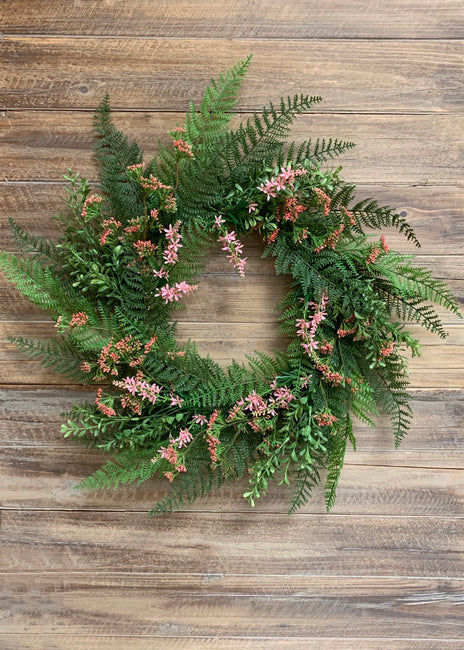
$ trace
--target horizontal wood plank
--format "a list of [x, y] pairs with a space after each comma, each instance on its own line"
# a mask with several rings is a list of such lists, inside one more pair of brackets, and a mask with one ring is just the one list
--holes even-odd
[[[402, 451], [348, 452], [337, 492], [337, 500], [332, 512], [336, 514], [368, 514], [426, 516], [435, 515], [464, 516], [464, 503], [461, 497], [464, 487], [464, 454], [459, 451], [408, 452]], [[166, 494], [168, 485], [166, 479], [149, 481], [140, 486], [133, 485], [112, 490], [86, 491], [75, 489], [79, 482], [97, 470], [108, 460], [109, 456], [83, 449], [69, 441], [67, 447], [0, 447], [0, 501], [3, 508], [17, 508], [22, 510], [34, 508], [63, 508], [76, 510], [125, 510], [148, 511]], [[254, 510], [241, 498], [248, 486], [247, 478], [230, 484], [185, 508], [192, 511], [243, 512], [245, 517], [258, 513], [273, 513], [285, 515], [291, 501], [291, 491], [271, 481], [267, 495], [258, 501]], [[326, 512], [322, 487], [314, 491], [313, 497], [299, 512], [308, 514]], [[420, 467], [423, 457], [432, 467]], [[451, 464], [452, 468], [438, 467], [442, 458], [444, 465]], [[159, 445], [153, 447], [154, 454]]]
[[137, 107], [146, 110], [178, 111], [187, 108], [189, 99], [200, 101], [207, 82], [253, 52], [253, 65], [240, 94], [239, 110], [258, 109], [270, 100], [300, 92], [323, 96], [326, 101], [321, 111], [417, 113], [463, 111], [463, 97], [456, 89], [464, 71], [463, 41], [339, 40], [276, 40], [136, 39], [40, 38], [9, 36], [2, 41], [4, 71], [0, 81], [0, 105], [6, 108], [94, 108], [104, 93], [109, 91], [115, 108]]
[[26, 575], [5, 578], [9, 593], [1, 599], [8, 615], [2, 626], [5, 633], [22, 631], [29, 634], [39, 625], [41, 633], [83, 634], [127, 634], [141, 632], [152, 637], [170, 635], [177, 637], [180, 648], [184, 637], [202, 635], [238, 637], [264, 637], [313, 636], [328, 637], [344, 636], [353, 638], [374, 636], [395, 637], [405, 636], [437, 639], [446, 638], [463, 639], [463, 582], [455, 580], [371, 579], [297, 577], [290, 579], [283, 576], [175, 576], [169, 575], [147, 576], [114, 575], [80, 576], [70, 574], [61, 576], [40, 576], [40, 587], [36, 578]]
[[[0, 388], [0, 446], [42, 446], [74, 448], [73, 442], [62, 439], [60, 431], [61, 413], [70, 410], [75, 403], [94, 400], [95, 390], [75, 387], [71, 390], [58, 387], [30, 387], [22, 385], [15, 388]], [[414, 399], [412, 405], [414, 415], [409, 434], [402, 442], [400, 449], [393, 453], [400, 454], [404, 451], [418, 452], [423, 451], [430, 452], [439, 451], [460, 453], [464, 446], [464, 393], [460, 390], [441, 389], [437, 390], [411, 390]], [[392, 450], [392, 438], [388, 419], [380, 418], [375, 430], [360, 422], [355, 423], [359, 451], [383, 450]]]
[[157, 0], [156, 4], [149, 0], [138, 0], [129, 4], [116, 0], [105, 0], [104, 4], [95, 0], [85, 0], [85, 21], [80, 3], [70, 3], [65, 0], [3, 0], [2, 30], [5, 34], [76, 35], [123, 37], [210, 38], [229, 39], [259, 38], [292, 40], [296, 39], [413, 38], [419, 39], [462, 38], [464, 34], [460, 3], [455, 0], [443, 0], [439, 5], [433, 0], [385, 0], [380, 4], [374, 0], [366, 0], [361, 3], [355, 0], [334, 0], [329, 4], [316, 4], [303, 0], [281, 3], [270, 0], [232, 0], [225, 5], [205, 0]]
[[[382, 205], [390, 206], [408, 220], [414, 229], [422, 245], [419, 252], [400, 234], [393, 230], [387, 232], [388, 244], [394, 249], [402, 252], [440, 255], [445, 254], [454, 254], [464, 247], [464, 187], [456, 186], [401, 185], [397, 186], [358, 184], [357, 200], [373, 197]], [[50, 239], [56, 239], [60, 231], [52, 216], [64, 210], [65, 188], [62, 184], [26, 183], [0, 183], [0, 212], [3, 216], [0, 220], [0, 249], [16, 251], [16, 247], [12, 240], [6, 217], [11, 217], [33, 235], [41, 235]]]
[[464, 577], [464, 519], [445, 517], [403, 517], [320, 515], [295, 515], [291, 517], [271, 514], [216, 513], [181, 512], [152, 518], [144, 513], [34, 510], [4, 510], [2, 514], [2, 545], [0, 549], [0, 570], [10, 572], [97, 572], [108, 571], [130, 573], [225, 573], [277, 575], [293, 576], [297, 575], [366, 576], [385, 576]]
[[164, 650], [178, 650], [182, 643], [182, 650], [202, 650], [207, 648], [214, 650], [256, 650], [258, 643], [261, 650], [331, 650], [335, 647], [339, 650], [353, 650], [354, 644], [357, 650], [385, 650], [386, 646], [391, 650], [462, 650], [462, 641], [450, 639], [429, 640], [422, 638], [377, 638], [315, 637], [302, 636], [294, 637], [232, 637], [225, 638], [218, 635], [210, 636], [181, 637], [175, 636], [168, 637], [150, 634], [91, 635], [84, 633], [59, 633], [42, 634], [36, 632], [36, 627], [31, 625], [33, 631], [28, 631], [21, 633], [8, 633], [7, 637], [10, 650], [30, 650], [30, 643], [34, 642], [34, 650], [59, 650], [63, 648], [70, 650], [101, 650], [106, 647], [115, 650], [139, 650], [153, 649], [154, 643]]
[[[427, 115], [335, 115], [316, 113], [300, 117], [295, 123], [292, 135], [297, 143], [307, 138], [330, 137], [355, 142], [357, 146], [327, 166], [343, 165], [343, 178], [350, 182], [413, 185], [462, 185], [462, 140], [456, 135], [464, 130], [464, 115], [431, 114]], [[2, 111], [0, 115], [0, 178], [12, 181], [61, 181], [68, 167], [94, 181], [97, 175], [92, 160], [93, 135], [92, 130], [92, 114], [73, 111]], [[131, 138], [135, 138], [145, 153], [148, 161], [156, 152], [157, 138], [184, 121], [185, 113], [121, 112], [114, 111], [114, 124]], [[94, 104], [98, 103], [104, 94], [103, 89]]]

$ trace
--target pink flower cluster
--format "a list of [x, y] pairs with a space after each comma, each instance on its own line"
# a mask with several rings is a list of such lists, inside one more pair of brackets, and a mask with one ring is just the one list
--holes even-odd
[[179, 152], [183, 153], [190, 157], [194, 158], [194, 155], [192, 151], [192, 145], [181, 139], [173, 140], [173, 144]]
[[389, 345], [385, 345], [380, 351], [380, 354], [384, 357], [390, 356], [394, 351], [395, 345], [395, 344], [394, 340], [392, 340]]
[[314, 191], [317, 196], [319, 205], [323, 208], [325, 217], [329, 215], [331, 203], [331, 199], [322, 189], [318, 188], [314, 188], [313, 192]]
[[151, 384], [137, 377], [126, 377], [121, 382], [117, 382], [117, 385], [121, 385], [124, 389], [132, 395], [138, 396], [143, 400], [145, 399], [153, 404], [155, 403], [162, 389], [162, 388], [155, 383]]
[[[271, 396], [265, 399], [254, 391], [245, 398], [237, 401], [229, 412], [227, 419], [228, 423], [238, 416], [244, 416], [246, 411], [250, 411], [253, 418], [263, 418], [268, 419], [273, 416], [278, 415], [276, 409], [287, 409], [290, 402], [296, 398], [287, 386], [277, 387], [275, 379], [270, 385], [270, 389], [273, 391]], [[254, 421], [249, 423], [253, 430], [260, 431], [260, 427]]]
[[[178, 461], [183, 459], [181, 453], [181, 459], [179, 459], [179, 450], [186, 446], [193, 440], [193, 436], [189, 430], [184, 428], [180, 429], [179, 436], [175, 439], [171, 438], [170, 443], [168, 447], [162, 447], [157, 451], [161, 456], [152, 458], [150, 462], [154, 463], [161, 459], [166, 459], [171, 464], [175, 466], [175, 468], [179, 473], [186, 472], [187, 470], [184, 464]], [[171, 472], [164, 472], [164, 474], [171, 483], [175, 475]]]
[[84, 219], [88, 217], [89, 219], [93, 216], [92, 214], [88, 215], [88, 211], [87, 208], [92, 205], [101, 203], [103, 200], [103, 198], [95, 195], [91, 195], [91, 196], [87, 198], [84, 202], [82, 212], [81, 210], [81, 215]]
[[366, 261], [366, 264], [374, 264], [381, 251], [381, 249], [376, 247], [375, 248], [373, 244], [372, 247], [371, 252]]
[[139, 240], [134, 243], [134, 247], [139, 255], [139, 260], [141, 260], [145, 257], [152, 254], [157, 250], [157, 246], [156, 246], [149, 240]]
[[330, 343], [326, 341], [320, 346], [319, 351], [323, 354], [331, 354], [333, 350], [333, 344]]
[[131, 165], [126, 168], [129, 171], [136, 171], [143, 168], [144, 167], [144, 163], [140, 163], [132, 165]]
[[187, 295], [193, 290], [197, 289], [198, 285], [190, 285], [184, 281], [177, 283], [171, 287], [167, 283], [165, 286], [161, 287], [158, 293], [155, 293], [155, 297], [160, 297], [165, 300], [166, 305], [168, 302], [178, 301], [182, 295]]
[[307, 354], [310, 356], [313, 351], [318, 349], [318, 342], [315, 337], [316, 331], [319, 324], [325, 319], [327, 314], [326, 309], [328, 302], [326, 294], [323, 294], [320, 305], [313, 303], [309, 303], [308, 306], [312, 306], [316, 310], [313, 316], [309, 317], [309, 320], [301, 319], [296, 319], [297, 335], [304, 340], [301, 345]]
[[348, 210], [345, 206], [341, 206], [341, 210], [344, 214], [349, 220], [351, 224], [352, 225], [356, 225], [356, 221], [354, 217], [352, 212]]
[[109, 236], [111, 234], [116, 230], [122, 226], [121, 222], [117, 221], [113, 218], [103, 221], [103, 227], [106, 228], [100, 237], [99, 241], [102, 246], [106, 243]]
[[193, 414], [192, 420], [194, 423], [202, 425], [206, 424], [208, 421], [208, 420], [205, 415], [199, 414], [195, 414], [194, 416]]
[[129, 362], [129, 366], [135, 367], [143, 362], [144, 355], [140, 353], [142, 345], [139, 341], [131, 336], [128, 336], [121, 340], [116, 342], [112, 340], [102, 348], [99, 358], [97, 362], [100, 369], [103, 374], [110, 374], [114, 376], [118, 375], [117, 365], [121, 362], [121, 357], [125, 357]]
[[148, 178], [140, 176], [140, 185], [145, 189], [152, 191], [157, 191], [161, 189], [166, 190], [173, 190], [173, 187], [165, 185], [155, 177], [151, 173]]
[[276, 220], [279, 221], [282, 219], [285, 221], [289, 221], [295, 223], [301, 213], [305, 212], [308, 208], [298, 203], [297, 197], [288, 197], [283, 203], [278, 206], [276, 213]]
[[320, 371], [325, 382], [335, 387], [339, 386], [346, 381], [347, 383], [351, 383], [352, 380], [346, 379], [339, 373], [330, 369], [330, 367], [326, 364], [321, 364], [317, 363], [316, 368]]
[[331, 426], [334, 422], [338, 421], [338, 418], [337, 418], [331, 414], [327, 413], [321, 413], [314, 416], [314, 419], [316, 422], [320, 427], [325, 426]]
[[286, 168], [281, 166], [281, 172], [277, 176], [270, 179], [267, 179], [258, 186], [258, 189], [267, 195], [267, 200], [269, 201], [271, 197], [276, 197], [276, 192], [287, 189], [293, 189], [295, 177], [306, 173], [306, 170], [292, 170], [290, 165]]
[[97, 389], [97, 395], [95, 401], [97, 407], [102, 413], [108, 417], [111, 417], [116, 415], [116, 414], [115, 410], [111, 407], [105, 404], [101, 401], [102, 392], [102, 388]]
[[88, 315], [83, 312], [78, 312], [73, 314], [70, 321], [69, 325], [70, 329], [71, 327], [82, 326], [88, 323]]
[[345, 228], [345, 224], [341, 223], [338, 229], [332, 232], [323, 243], [318, 247], [314, 249], [314, 252], [318, 253], [322, 251], [323, 249], [328, 248], [334, 250], [337, 243], [341, 235]]
[[357, 332], [357, 328], [348, 329], [345, 329], [341, 328], [337, 330], [337, 335], [339, 338], [343, 338], [349, 335], [358, 333]]
[[182, 244], [180, 243], [182, 236], [179, 231], [181, 223], [179, 219], [174, 225], [170, 224], [168, 228], [164, 229], [165, 237], [168, 242], [168, 246], [163, 253], [163, 258], [166, 264], [170, 264], [173, 265], [177, 263], [178, 259], [178, 252], [179, 248], [182, 248]]
[[244, 270], [247, 258], [241, 258], [240, 256], [243, 252], [243, 244], [236, 239], [236, 235], [234, 231], [226, 232], [218, 238], [218, 242], [223, 245], [221, 250], [229, 252], [228, 259], [233, 263], [234, 267], [238, 270], [240, 277], [245, 277], [245, 272]]

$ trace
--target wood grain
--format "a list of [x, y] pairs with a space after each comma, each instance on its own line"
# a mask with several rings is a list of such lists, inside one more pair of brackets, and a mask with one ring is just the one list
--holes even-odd
[[296, 515], [289, 517], [279, 514], [251, 513], [244, 517], [243, 513], [185, 512], [153, 518], [144, 513], [135, 512], [44, 510], [15, 510], [3, 509], [2, 514], [2, 531], [3, 543], [0, 549], [0, 570], [10, 572], [104, 572], [111, 571], [133, 573], [249, 573], [267, 575], [286, 575], [291, 581], [295, 575], [368, 576], [392, 576], [463, 577], [464, 520], [445, 516], [409, 517], [338, 515]]
[[[402, 185], [451, 185], [462, 186], [462, 168], [463, 142], [456, 134], [464, 131], [464, 115], [382, 115], [374, 114], [352, 115], [335, 115], [314, 114], [302, 116], [296, 121], [293, 136], [298, 143], [306, 138], [331, 137], [354, 142], [358, 145], [328, 166], [343, 165], [342, 177], [349, 182], [396, 184], [399, 180]], [[72, 111], [49, 112], [39, 111], [5, 111], [0, 117], [0, 178], [12, 181], [61, 181], [69, 166], [91, 180], [95, 180], [96, 174], [92, 159], [93, 136], [92, 131], [92, 114]], [[155, 154], [157, 138], [184, 120], [184, 113], [120, 112], [114, 111], [115, 125], [131, 138], [135, 138], [145, 153], [148, 161]]]
[[[37, 446], [75, 448], [72, 442], [63, 440], [60, 432], [61, 412], [70, 410], [75, 402], [93, 401], [96, 390], [87, 388], [39, 387], [22, 384], [16, 387], [0, 388], [0, 446], [28, 447]], [[458, 458], [464, 446], [464, 392], [458, 389], [412, 389], [413, 399], [412, 405], [414, 414], [409, 435], [404, 439], [400, 448], [394, 452], [395, 456], [407, 451], [417, 453], [422, 451], [449, 454], [448, 462], [451, 466], [451, 457], [456, 453]], [[381, 417], [375, 430], [360, 422], [356, 423], [359, 450], [368, 452], [373, 450], [392, 451], [392, 441], [389, 421]], [[438, 467], [443, 467], [442, 463], [437, 463]]]
[[[399, 637], [407, 631], [411, 637], [464, 639], [461, 622], [463, 583], [457, 580], [372, 579], [361, 580], [297, 576], [290, 581], [284, 576], [265, 577], [255, 576], [147, 576], [111, 575], [95, 577], [67, 574], [54, 579], [45, 575], [40, 577], [41, 590], [39, 594], [33, 577], [22, 575], [7, 580], [11, 591], [11, 613], [4, 626], [6, 632], [20, 630], [31, 633], [38, 622], [43, 633], [127, 634], [142, 629], [152, 637], [170, 635], [180, 638], [187, 636], [208, 635], [260, 637], [264, 636], [279, 637], [307, 635], [330, 637], [342, 635], [353, 638], [377, 635]], [[390, 624], [394, 615], [395, 625]]]
[[434, 112], [460, 113], [463, 107], [462, 94], [456, 91], [464, 70], [464, 49], [461, 41], [405, 41], [271, 40], [139, 39], [37, 38], [13, 36], [4, 38], [2, 45], [4, 72], [0, 79], [0, 105], [5, 108], [94, 108], [104, 93], [109, 92], [115, 107], [172, 111], [185, 110], [189, 99], [199, 102], [210, 79], [253, 52], [253, 65], [240, 93], [239, 110], [259, 109], [263, 105], [296, 92], [323, 96], [326, 101], [321, 111], [417, 113]]
[[[312, 637], [305, 636], [293, 637], [284, 636], [274, 637], [231, 637], [195, 635], [194, 637], [162, 636], [158, 634], [125, 634], [117, 635], [107, 634], [91, 635], [84, 633], [59, 633], [41, 634], [30, 630], [28, 625], [28, 631], [20, 634], [8, 632], [8, 642], [10, 650], [30, 650], [32, 642], [35, 650], [60, 650], [64, 647], [68, 650], [101, 650], [106, 647], [115, 650], [140, 650], [153, 649], [154, 644], [163, 650], [178, 650], [181, 644], [182, 650], [203, 650], [207, 648], [215, 650], [228, 650], [235, 649], [254, 650], [258, 647], [264, 650], [334, 650], [354, 650], [384, 650], [388, 646], [389, 650], [462, 650], [462, 641], [450, 639], [420, 639], [383, 637], [370, 638]], [[33, 621], [30, 625], [32, 630], [36, 629]]]
[[[464, 453], [460, 450], [434, 451], [430, 453], [406, 451], [379, 451], [348, 453], [337, 493], [337, 502], [331, 513], [343, 515], [352, 514], [366, 515], [417, 516], [443, 515], [459, 517], [464, 515], [464, 505], [460, 496], [464, 488]], [[103, 490], [88, 492], [75, 489], [79, 482], [97, 470], [108, 460], [109, 456], [83, 449], [69, 441], [67, 447], [0, 447], [0, 500], [4, 508], [27, 509], [112, 510], [148, 511], [165, 495], [168, 487], [167, 481], [150, 481], [140, 486], [120, 487], [116, 490]], [[291, 491], [278, 486], [276, 481], [270, 484], [268, 494], [257, 503], [254, 510], [241, 498], [248, 486], [247, 478], [230, 484], [187, 507], [186, 511], [242, 512], [246, 516], [262, 513], [286, 514], [291, 500]], [[315, 490], [312, 499], [298, 512], [309, 514], [326, 512], [322, 487]], [[424, 461], [431, 463], [431, 467], [420, 467]], [[153, 447], [154, 454], [159, 444]]]
[[460, 38], [464, 36], [462, 5], [454, 0], [444, 0], [438, 4], [432, 0], [385, 0], [380, 4], [373, 0], [366, 0], [361, 3], [356, 0], [334, 0], [328, 5], [299, 0], [277, 3], [273, 0], [232, 0], [225, 6], [205, 0], [157, 0], [156, 4], [149, 0], [136, 0], [129, 4], [120, 0], [107, 0], [103, 3], [93, 0], [85, 0], [85, 20], [83, 20], [83, 3], [63, 0], [3, 0], [2, 31], [7, 34], [122, 36], [178, 38], [201, 37], [227, 39], [259, 38], [292, 40], [297, 39], [409, 38], [425, 39]]
[[[445, 342], [423, 331], [424, 356], [413, 364], [414, 421], [400, 449], [393, 449], [388, 421], [381, 417], [377, 431], [357, 424], [358, 452], [348, 452], [333, 515], [324, 515], [321, 490], [300, 515], [286, 517], [286, 493], [271, 487], [269, 497], [251, 512], [241, 497], [246, 482], [233, 484], [193, 505], [187, 512], [152, 519], [143, 512], [166, 488], [165, 482], [83, 495], [72, 486], [99, 466], [104, 457], [60, 437], [60, 413], [82, 399], [94, 399], [94, 391], [73, 385], [24, 359], [5, 341], [9, 334], [46, 336], [55, 329], [41, 312], [32, 309], [0, 281], [0, 478], [1, 646], [13, 650], [179, 648], [310, 650], [452, 650], [463, 647], [463, 486], [464, 402], [463, 323], [444, 315], [451, 334]], [[96, 175], [92, 160], [92, 112], [107, 90], [111, 93], [116, 125], [140, 141], [148, 159], [154, 154], [158, 136], [181, 122], [190, 96], [198, 101], [209, 79], [252, 51], [255, 58], [239, 98], [239, 118], [282, 94], [303, 91], [324, 96], [324, 103], [296, 123], [294, 138], [329, 136], [356, 141], [357, 147], [339, 159], [345, 179], [358, 183], [359, 197], [372, 196], [406, 214], [423, 242], [418, 261], [446, 280], [464, 305], [463, 226], [463, 116], [464, 16], [462, 2], [422, 0], [338, 0], [319, 4], [305, 0], [231, 0], [226, 4], [201, 0], [104, 0], [5, 0], [1, 3], [0, 152], [0, 248], [13, 248], [5, 227], [8, 214], [37, 233], [55, 236], [50, 215], [59, 208], [63, 174], [70, 165], [95, 182]], [[252, 285], [243, 285], [217, 254], [212, 253], [197, 296], [179, 318], [179, 338], [193, 336], [220, 360], [281, 342], [272, 308], [278, 293], [286, 288], [253, 248], [248, 268]], [[388, 244], [403, 251], [411, 250], [397, 234], [387, 232]]]
[[[373, 196], [382, 205], [388, 205], [406, 218], [415, 230], [422, 245], [419, 251], [394, 230], [387, 233], [388, 242], [392, 248], [403, 252], [440, 255], [453, 254], [464, 248], [464, 187], [458, 186], [401, 185], [395, 186], [378, 184], [374, 185], [359, 184], [357, 194], [358, 200]], [[0, 250], [17, 250], [11, 238], [7, 217], [11, 217], [33, 234], [53, 239], [58, 236], [59, 231], [52, 217], [64, 209], [65, 187], [61, 184], [31, 183], [27, 182], [13, 183], [0, 182]]]
[[[201, 354], [208, 355], [224, 367], [230, 364], [234, 360], [240, 363], [247, 363], [247, 357], [259, 351], [272, 355], [277, 351], [285, 351], [289, 340], [280, 334], [274, 312], [266, 312], [262, 304], [262, 294], [257, 292], [253, 320], [246, 322], [223, 323], [216, 314], [216, 322], [201, 322], [200, 318], [196, 321], [179, 321], [177, 341], [182, 345], [189, 340], [195, 341]], [[21, 383], [28, 384], [49, 384], [60, 385], [64, 381], [71, 384], [75, 382], [41, 366], [40, 361], [27, 358], [11, 343], [3, 338], [7, 332], [14, 336], [24, 336], [40, 340], [46, 332], [45, 338], [56, 335], [56, 331], [51, 323], [20, 322], [0, 323], [0, 383], [5, 385]], [[410, 360], [411, 375], [410, 380], [412, 387], [464, 387], [464, 356], [462, 343], [443, 345], [439, 344], [442, 339], [438, 339], [431, 345], [425, 344], [422, 349], [422, 357]], [[450, 331], [457, 332], [458, 340], [464, 335], [464, 327], [455, 327]], [[228, 291], [226, 286], [223, 299], [225, 305], [229, 305]], [[203, 305], [206, 313], [212, 308], [209, 301]], [[244, 312], [236, 310], [232, 314], [243, 317]], [[417, 332], [419, 340], [423, 341], [421, 332]], [[266, 317], [275, 319], [264, 323]], [[255, 297], [255, 293], [251, 292], [251, 297]], [[190, 316], [196, 316], [196, 310]], [[243, 304], [238, 298], [237, 303]]]

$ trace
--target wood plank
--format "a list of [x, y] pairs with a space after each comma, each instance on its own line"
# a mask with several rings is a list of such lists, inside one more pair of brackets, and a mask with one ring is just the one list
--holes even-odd
[[[272, 322], [276, 320], [275, 305], [287, 290], [287, 276], [275, 275], [271, 259], [261, 260], [258, 255], [246, 268], [246, 278], [241, 278], [234, 272], [225, 256], [211, 256], [204, 273], [200, 275], [197, 290], [183, 300], [184, 309], [174, 308], [173, 315], [178, 321], [185, 320], [199, 322], [248, 322], [251, 310], [255, 322]], [[435, 279], [444, 280], [449, 288], [456, 296], [459, 302], [464, 290], [463, 277], [464, 255], [446, 256], [416, 255], [414, 262], [416, 266], [427, 268], [431, 270]], [[0, 320], [44, 320], [43, 312], [23, 297], [10, 282], [0, 275]], [[461, 322], [461, 318], [451, 313], [443, 321], [449, 325]], [[437, 312], [441, 314], [449, 312], [437, 306]], [[247, 248], [246, 254], [251, 253]]]
[[216, 635], [212, 636], [178, 637], [174, 636], [168, 637], [149, 634], [94, 635], [71, 633], [59, 633], [44, 634], [33, 631], [21, 633], [8, 633], [8, 642], [10, 650], [31, 650], [31, 636], [34, 644], [34, 650], [59, 650], [63, 648], [70, 650], [100, 650], [105, 647], [114, 650], [138, 650], [153, 649], [154, 643], [163, 650], [178, 650], [182, 643], [182, 650], [202, 650], [206, 648], [217, 650], [229, 650], [233, 649], [254, 650], [258, 647], [264, 650], [331, 650], [335, 647], [339, 650], [353, 650], [354, 644], [357, 650], [385, 650], [388, 644], [389, 650], [456, 650], [462, 650], [462, 641], [442, 638], [433, 640], [421, 639], [382, 637], [357, 638], [325, 637], [327, 638], [302, 636], [296, 637], [238, 637], [226, 638]]
[[[406, 186], [373, 185], [359, 184], [357, 198], [375, 197], [379, 204], [390, 206], [407, 219], [415, 230], [422, 245], [419, 253], [437, 255], [454, 254], [464, 247], [464, 187], [454, 186], [432, 186], [424, 185]], [[25, 182], [13, 183], [0, 182], [0, 212], [3, 216], [0, 220], [0, 249], [16, 251], [16, 247], [12, 241], [6, 217], [10, 216], [33, 234], [53, 239], [58, 236], [59, 230], [52, 216], [64, 209], [65, 187], [60, 184], [29, 183]], [[393, 249], [410, 253], [419, 252], [401, 235], [394, 231], [387, 233], [388, 242]]]
[[[187, 323], [185, 328], [179, 328], [184, 334], [178, 337], [178, 341], [181, 345], [190, 339], [195, 341], [201, 354], [212, 358], [224, 368], [234, 361], [247, 364], [247, 357], [258, 351], [271, 355], [278, 351], [285, 352], [287, 340], [279, 334], [277, 322], [274, 326], [274, 335], [260, 338], [248, 335], [252, 326], [258, 333], [262, 328], [262, 324], [258, 323], [245, 324], [239, 323], [225, 327], [219, 322], [204, 326], [200, 323]], [[440, 387], [453, 388], [464, 388], [464, 349], [462, 345], [458, 346], [433, 345], [422, 347], [422, 357], [411, 360], [409, 366], [411, 374], [410, 379], [411, 385], [417, 388], [436, 388]], [[0, 341], [0, 382], [4, 385], [21, 383], [38, 385], [42, 384], [61, 385], [64, 377], [41, 366], [40, 361], [27, 358], [9, 341]], [[24, 330], [29, 330], [32, 338], [40, 339], [36, 333], [37, 327], [26, 329], [21, 322], [11, 329], [17, 337], [25, 334]], [[67, 383], [74, 384], [73, 379], [66, 379]], [[227, 331], [232, 332], [227, 339]]]
[[[426, 455], [422, 452], [382, 451], [349, 453], [340, 480], [334, 514], [391, 515], [429, 516], [433, 515], [464, 516], [464, 501], [461, 496], [464, 489], [464, 454], [459, 451], [447, 452], [434, 451]], [[109, 457], [80, 447], [68, 441], [68, 447], [0, 447], [0, 500], [4, 508], [32, 509], [115, 510], [148, 511], [166, 494], [167, 486], [165, 479], [149, 481], [140, 486], [133, 485], [112, 490], [86, 492], [75, 489], [79, 482], [101, 467]], [[272, 513], [285, 515], [291, 501], [291, 491], [272, 482], [266, 497], [259, 501], [254, 510], [241, 498], [248, 486], [248, 478], [230, 484], [185, 508], [192, 511], [241, 512], [246, 516], [252, 516], [256, 513]], [[308, 514], [325, 512], [323, 488], [316, 489], [312, 498], [299, 512]], [[459, 467], [445, 468], [438, 465], [441, 459]], [[420, 466], [424, 455], [433, 466], [424, 468]], [[400, 468], [401, 462], [410, 464]]]
[[[418, 113], [463, 111], [463, 97], [456, 90], [464, 70], [464, 45], [463, 41], [395, 40], [325, 40], [321, 41], [252, 39], [248, 40], [208, 39], [138, 39], [40, 38], [12, 36], [2, 40], [4, 72], [0, 80], [0, 105], [5, 108], [94, 108], [105, 91], [110, 92], [115, 108], [135, 107], [170, 111], [185, 110], [190, 98], [200, 102], [205, 87], [212, 76], [216, 76], [253, 52], [253, 66], [240, 94], [239, 110], [257, 109], [272, 100], [299, 92], [322, 95], [326, 101], [321, 111]], [[196, 69], [192, 73], [192, 60]]]
[[2, 545], [0, 549], [0, 569], [7, 572], [119, 572], [140, 574], [151, 573], [225, 573], [279, 575], [294, 576], [298, 575], [357, 576], [462, 577], [464, 572], [464, 520], [460, 518], [438, 517], [397, 517], [325, 515], [296, 515], [289, 517], [274, 514], [212, 513], [185, 512], [153, 518], [143, 513], [32, 510], [22, 511], [3, 509], [2, 514]]
[[[52, 387], [30, 387], [23, 385], [13, 388], [0, 388], [0, 444], [4, 446], [27, 446], [74, 447], [71, 441], [65, 441], [60, 434], [61, 413], [72, 408], [74, 403], [84, 401], [92, 401], [96, 395], [94, 389]], [[464, 391], [447, 389], [427, 390], [411, 390], [414, 399], [412, 403], [414, 414], [409, 434], [403, 441], [400, 449], [394, 452], [410, 451], [414, 452], [425, 451], [448, 450], [459, 453], [464, 447]], [[374, 430], [359, 422], [356, 423], [356, 433], [358, 440], [358, 449], [362, 451], [377, 450], [392, 451], [392, 438], [388, 419], [381, 418], [378, 423], [378, 428]]]
[[[354, 142], [358, 145], [332, 164], [343, 164], [343, 177], [349, 182], [413, 185], [462, 185], [462, 142], [455, 134], [464, 131], [464, 115], [449, 115], [443, 114], [419, 115], [323, 114], [303, 115], [296, 121], [292, 136], [299, 142], [308, 137], [331, 137]], [[70, 167], [93, 181], [96, 176], [91, 154], [93, 142], [91, 113], [68, 111], [1, 111], [0, 116], [0, 178], [12, 181], [62, 181], [62, 175]], [[138, 111], [131, 113], [114, 111], [115, 125], [130, 137], [137, 139], [148, 160], [155, 154], [157, 138], [183, 121], [185, 113], [158, 113]], [[93, 105], [99, 102], [103, 94], [103, 88]]]
[[443, 0], [438, 6], [434, 0], [408, 0], [407, 4], [400, 0], [385, 0], [380, 4], [372, 0], [361, 3], [354, 0], [334, 0], [328, 5], [309, 4], [306, 0], [294, 0], [289, 3], [276, 3], [271, 0], [260, 0], [250, 3], [246, 0], [232, 0], [223, 6], [206, 0], [158, 0], [155, 4], [149, 0], [142, 0], [129, 4], [116, 0], [105, 0], [104, 4], [95, 0], [85, 0], [85, 22], [80, 5], [62, 0], [3, 0], [2, 31], [6, 34], [122, 36], [143, 36], [173, 38], [201, 37], [227, 39], [260, 38], [273, 39], [390, 38], [462, 38], [464, 34], [460, 3], [455, 0]]
[[366, 579], [330, 578], [267, 576], [177, 576], [167, 575], [145, 576], [116, 575], [80, 576], [70, 574], [61, 576], [38, 576], [20, 575], [6, 578], [9, 594], [2, 599], [8, 614], [3, 627], [6, 633], [23, 631], [30, 634], [38, 624], [41, 633], [90, 634], [125, 634], [143, 631], [153, 637], [171, 635], [180, 639], [197, 635], [265, 637], [310, 636], [330, 637], [345, 636], [350, 638], [376, 636], [438, 638], [462, 639], [463, 582], [455, 580]]

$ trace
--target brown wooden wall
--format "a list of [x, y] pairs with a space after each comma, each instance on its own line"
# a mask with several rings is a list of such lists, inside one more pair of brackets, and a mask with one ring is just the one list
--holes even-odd
[[[395, 451], [386, 421], [375, 431], [358, 426], [359, 451], [348, 455], [335, 508], [330, 516], [324, 513], [322, 493], [291, 519], [286, 515], [287, 495], [276, 489], [252, 511], [240, 498], [245, 484], [230, 486], [178, 514], [152, 519], [144, 513], [163, 492], [158, 484], [83, 495], [72, 487], [101, 464], [102, 457], [60, 438], [60, 414], [86, 393], [22, 357], [7, 341], [8, 334], [48, 335], [53, 329], [47, 319], [0, 279], [0, 411], [1, 583], [0, 648], [209, 648], [338, 649], [463, 648], [464, 419], [463, 324], [455, 317], [443, 314], [451, 336], [443, 342], [424, 332], [423, 356], [412, 364], [412, 393], [417, 397], [411, 434]], [[308, 0], [151, 0], [3, 0], [0, 4], [0, 248], [11, 249], [6, 220], [9, 214], [35, 232], [53, 233], [52, 214], [58, 210], [63, 192], [62, 174], [70, 167], [93, 179], [91, 112], [109, 90], [118, 125], [139, 139], [148, 155], [154, 152], [157, 136], [180, 120], [189, 98], [199, 99], [208, 79], [253, 51], [254, 60], [238, 104], [242, 115], [281, 95], [303, 91], [324, 96], [324, 104], [297, 124], [295, 137], [326, 135], [354, 141], [359, 145], [342, 159], [344, 178], [359, 183], [359, 196], [374, 196], [408, 216], [423, 244], [417, 260], [446, 281], [464, 303], [464, 191], [463, 168], [464, 104], [464, 10], [461, 0], [336, 0], [318, 3]], [[251, 240], [247, 280], [235, 277], [222, 257], [213, 254], [198, 293], [180, 319], [180, 337], [195, 336], [202, 349], [223, 360], [280, 345], [273, 306], [283, 289]], [[389, 239], [397, 249], [413, 252], [398, 236]]]

